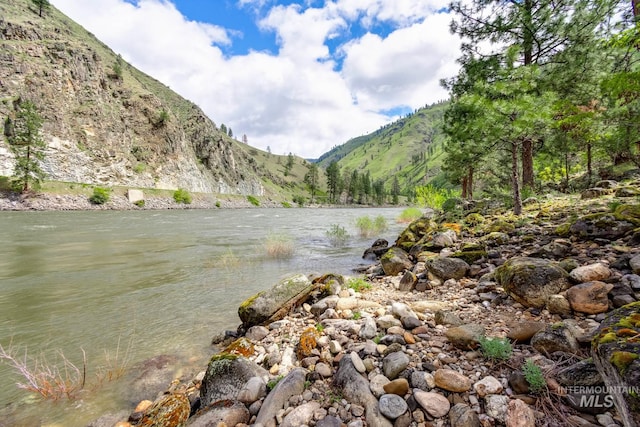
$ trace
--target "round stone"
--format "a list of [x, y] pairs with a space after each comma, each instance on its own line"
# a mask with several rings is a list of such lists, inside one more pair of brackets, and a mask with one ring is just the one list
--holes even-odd
[[385, 416], [390, 419], [395, 419], [399, 417], [406, 412], [408, 408], [407, 404], [403, 398], [395, 394], [385, 394], [380, 397], [379, 404], [379, 409], [381, 413]]

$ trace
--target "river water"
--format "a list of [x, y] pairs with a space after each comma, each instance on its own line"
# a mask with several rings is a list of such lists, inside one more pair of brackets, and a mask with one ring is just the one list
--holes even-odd
[[[6, 361], [0, 361], [0, 426], [81, 426], [105, 412], [123, 406], [119, 398], [123, 381], [104, 379], [123, 365], [128, 367], [159, 354], [175, 355], [187, 362], [205, 369], [207, 358], [213, 351], [209, 344], [214, 333], [238, 327], [237, 307], [243, 300], [294, 273], [336, 273], [354, 275], [351, 269], [364, 263], [361, 254], [376, 238], [381, 237], [393, 242], [404, 226], [395, 222], [402, 209], [244, 209], [152, 211], [22, 212], [0, 212], [0, 346], [20, 360], [26, 360], [33, 370], [34, 360], [46, 360], [49, 365], [64, 367], [62, 355], [81, 369], [85, 357], [91, 391], [85, 391], [73, 400], [45, 401], [15, 386], [23, 379]], [[355, 223], [359, 216], [386, 218], [389, 229], [380, 236], [360, 238]], [[295, 249], [291, 258], [275, 259], [266, 255], [264, 244], [276, 236], [292, 242]], [[340, 247], [331, 244], [326, 233], [335, 224], [345, 228], [351, 237]]]

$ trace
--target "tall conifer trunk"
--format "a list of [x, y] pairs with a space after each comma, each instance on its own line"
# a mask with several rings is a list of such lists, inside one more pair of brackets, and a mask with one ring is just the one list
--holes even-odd
[[521, 198], [518, 171], [518, 145], [516, 142], [512, 142], [511, 145], [512, 171], [512, 179], [513, 199], [514, 206], [513, 210], [515, 215], [521, 215], [522, 211], [522, 202]]
[[[522, 21], [524, 66], [529, 66], [533, 64], [533, 46], [534, 42], [533, 23], [533, 14], [534, 0], [525, 0], [523, 6]], [[528, 138], [522, 142], [522, 186], [533, 188], [534, 184], [533, 159], [533, 140]]]

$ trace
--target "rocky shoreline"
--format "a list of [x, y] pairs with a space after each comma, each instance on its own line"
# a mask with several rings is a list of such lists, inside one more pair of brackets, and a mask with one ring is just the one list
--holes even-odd
[[[0, 211], [70, 211], [93, 210], [155, 210], [237, 208], [255, 207], [244, 197], [219, 195], [219, 197], [209, 196], [195, 196], [190, 204], [177, 203], [172, 197], [144, 196], [144, 206], [140, 207], [129, 201], [125, 194], [112, 194], [108, 202], [100, 205], [91, 203], [87, 195], [59, 194], [42, 193], [23, 195], [16, 193], [0, 193]], [[283, 207], [279, 203], [269, 200], [261, 200], [261, 207]]]
[[[573, 199], [559, 205], [556, 200], [531, 203], [522, 217], [487, 211], [465, 213], [460, 220], [421, 218], [410, 225], [390, 248], [378, 241], [372, 251], [380, 256], [379, 262], [362, 274], [367, 280], [346, 278], [330, 274], [318, 277], [295, 276], [247, 300], [238, 310], [244, 325], [218, 338], [218, 350], [204, 371], [193, 377], [177, 379], [158, 396], [146, 396], [136, 409], [103, 416], [91, 427], [160, 426], [390, 426], [632, 426], [639, 422], [640, 358], [640, 205], [637, 200], [606, 195], [593, 199]], [[498, 352], [507, 339], [509, 352]]]

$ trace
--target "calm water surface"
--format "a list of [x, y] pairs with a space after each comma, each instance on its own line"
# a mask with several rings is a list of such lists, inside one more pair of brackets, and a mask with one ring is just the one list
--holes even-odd
[[[27, 354], [60, 365], [60, 353], [82, 367], [82, 350], [86, 353], [89, 383], [95, 383], [99, 374], [94, 367], [120, 364], [127, 357], [127, 367], [159, 354], [175, 355], [203, 370], [212, 350], [208, 343], [215, 332], [238, 327], [237, 307], [244, 299], [294, 273], [330, 272], [352, 274], [351, 269], [363, 263], [361, 253], [379, 236], [392, 242], [404, 226], [395, 222], [402, 209], [241, 209], [233, 210], [43, 212], [0, 212], [0, 345], [22, 357]], [[22, 426], [47, 425], [82, 426], [107, 411], [122, 407], [121, 394], [124, 380], [103, 382], [99, 389], [83, 393], [81, 398], [72, 402], [43, 402], [14, 385], [22, 379], [6, 362], [0, 362], [0, 426]], [[265, 254], [264, 242], [274, 235], [286, 236], [295, 243], [294, 257], [284, 260], [269, 259]], [[372, 218], [382, 214], [387, 220], [390, 229], [382, 235], [364, 239], [358, 237], [355, 219], [366, 215]], [[345, 247], [333, 247], [325, 234], [333, 223], [345, 227], [351, 236]]]

